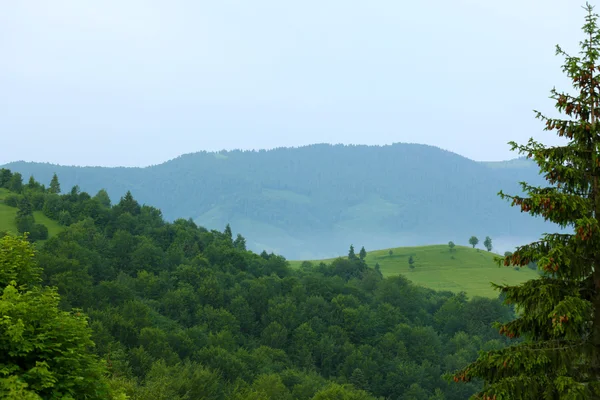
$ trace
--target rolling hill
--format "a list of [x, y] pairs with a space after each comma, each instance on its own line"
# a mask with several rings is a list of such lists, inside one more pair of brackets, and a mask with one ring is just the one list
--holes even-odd
[[[378, 263], [383, 276], [404, 275], [416, 284], [436, 290], [445, 290], [457, 293], [463, 291], [470, 296], [497, 297], [499, 293], [491, 287], [490, 282], [498, 284], [518, 284], [538, 276], [537, 272], [528, 268], [517, 269], [500, 267], [494, 262], [494, 258], [497, 254], [464, 246], [456, 246], [451, 253], [447, 245], [428, 245], [430, 246], [406, 247], [380, 250], [367, 253], [366, 262], [372, 268]], [[408, 262], [410, 255], [414, 260], [415, 269], [411, 271]], [[304, 261], [289, 261], [291, 266], [298, 268]], [[310, 261], [313, 265], [320, 262], [329, 263], [332, 259]], [[392, 256], [388, 253], [392, 249]]]
[[92, 195], [104, 187], [115, 202], [129, 189], [140, 202], [159, 207], [166, 219], [191, 218], [206, 228], [222, 230], [228, 222], [235, 233], [240, 232], [247, 238], [248, 248], [257, 251], [272, 251], [293, 259], [327, 258], [343, 254], [350, 244], [372, 248], [411, 246], [452, 241], [465, 245], [471, 235], [493, 237], [496, 250], [501, 252], [524, 242], [537, 239], [543, 231], [557, 231], [558, 227], [522, 214], [497, 196], [500, 190], [514, 194], [520, 193], [519, 180], [539, 185], [544, 182], [534, 163], [521, 159], [504, 162], [478, 162], [432, 146], [399, 143], [385, 146], [354, 146], [321, 144], [295, 148], [279, 148], [274, 150], [205, 152], [184, 155], [159, 165], [142, 168], [114, 168], [62, 166], [40, 163], [14, 162], [4, 166], [48, 184], [54, 172], [58, 174], [64, 192], [76, 185]]

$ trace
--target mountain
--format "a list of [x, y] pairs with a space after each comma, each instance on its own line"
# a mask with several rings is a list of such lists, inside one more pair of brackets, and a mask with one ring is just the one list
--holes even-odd
[[278, 148], [273, 150], [204, 152], [187, 154], [161, 164], [142, 168], [123, 168], [61, 166], [44, 163], [14, 162], [3, 166], [28, 177], [33, 174], [40, 182], [49, 182], [53, 174], [57, 173], [64, 192], [75, 185], [90, 193], [106, 188], [114, 203], [129, 190], [140, 201], [161, 208], [166, 219], [191, 218], [197, 223], [208, 228], [222, 230], [228, 222], [235, 232], [243, 232], [250, 249], [272, 251], [293, 259], [312, 259], [332, 257], [345, 253], [349, 245], [379, 248], [453, 242], [466, 245], [470, 235], [493, 237], [496, 250], [506, 250], [558, 227], [519, 212], [497, 196], [500, 189], [510, 194], [521, 194], [519, 180], [538, 185], [545, 183], [533, 161], [521, 159], [504, 162], [477, 162], [433, 146], [400, 143], [386, 146], [367, 146], [319, 144], [296, 148]]

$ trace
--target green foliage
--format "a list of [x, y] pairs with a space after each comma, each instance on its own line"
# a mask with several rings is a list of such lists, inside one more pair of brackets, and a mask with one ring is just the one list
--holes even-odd
[[[107, 367], [101, 371], [92, 365], [86, 369], [106, 391], [121, 392], [133, 399], [309, 399], [444, 398], [460, 400], [482, 388], [477, 382], [461, 387], [444, 382], [442, 375], [475, 360], [479, 349], [500, 349], [508, 342], [489, 326], [492, 322], [507, 322], [515, 317], [509, 308], [503, 307], [498, 299], [472, 299], [449, 292], [437, 292], [417, 286], [401, 276], [383, 278], [386, 262], [400, 261], [406, 269], [406, 249], [397, 249], [391, 258], [387, 250], [315, 264], [305, 263], [302, 268], [291, 269], [284, 257], [264, 251], [259, 255], [246, 250], [241, 234], [233, 240], [230, 227], [221, 232], [200, 227], [190, 220], [164, 221], [160, 210], [138, 203], [129, 192], [112, 208], [76, 188], [64, 195], [43, 191], [43, 212], [56, 217], [67, 211], [73, 222], [36, 249], [41, 270], [32, 275], [54, 290], [30, 284], [38, 299], [47, 303], [46, 294], [61, 310], [56, 318], [76, 317], [79, 308], [89, 316], [94, 351]], [[417, 276], [432, 260], [415, 248], [409, 253], [419, 260], [419, 267], [412, 275]], [[438, 247], [430, 254], [448, 256], [447, 247]], [[468, 248], [460, 248], [456, 256], [476, 253]], [[382, 267], [370, 268], [370, 260]], [[41, 318], [33, 310], [30, 318]], [[78, 365], [70, 368], [78, 374]], [[84, 358], [90, 354], [80, 350]]]
[[9, 184], [11, 181], [12, 175], [13, 175], [11, 171], [10, 170], [5, 168], [1, 168], [0, 171], [0, 188], [7, 189], [9, 188]]
[[492, 239], [488, 236], [487, 235], [484, 241], [484, 246], [488, 252], [491, 252], [492, 248], [493, 248], [492, 243]]
[[58, 182], [58, 176], [54, 173], [51, 180], [49, 187], [48, 192], [54, 194], [58, 194], [61, 192], [59, 180]]
[[598, 78], [600, 50], [600, 31], [597, 24], [598, 16], [590, 5], [586, 4], [586, 22], [583, 27], [584, 35], [579, 56], [571, 56], [557, 46], [557, 54], [565, 57], [564, 71], [571, 80], [576, 94], [566, 94], [553, 89], [551, 93], [559, 112], [566, 114], [568, 119], [548, 118], [537, 112], [536, 116], [544, 122], [548, 131], [554, 130], [568, 142], [564, 145], [547, 147], [531, 139], [527, 145], [510, 144], [516, 149], [534, 159], [550, 185], [544, 188], [522, 183], [526, 196], [510, 196], [500, 192], [500, 197], [512, 200], [512, 204], [523, 211], [575, 230], [567, 234], [545, 234], [540, 241], [519, 247], [514, 253], [498, 260], [506, 266], [521, 267], [534, 263], [545, 273], [537, 279], [515, 286], [498, 286], [506, 303], [514, 305], [519, 312], [518, 319], [499, 325], [500, 333], [510, 338], [524, 338], [521, 342], [507, 348], [495, 349], [481, 354], [477, 361], [458, 371], [454, 376], [455, 381], [467, 381], [478, 378], [485, 380], [484, 389], [473, 397], [479, 399], [600, 399], [600, 381], [598, 377], [600, 366], [600, 199], [599, 120], [600, 82]]
[[94, 199], [99, 202], [98, 203], [104, 207], [109, 208], [111, 205], [111, 200], [106, 190], [104, 189], [100, 189], [94, 197]]
[[367, 253], [364, 247], [365, 246], [361, 247], [361, 249], [359, 253], [359, 257], [361, 261], [366, 259]]
[[475, 236], [471, 236], [469, 239], [469, 244], [471, 244], [473, 248], [479, 243], [479, 239]]
[[58, 217], [58, 223], [61, 225], [65, 226], [69, 226], [72, 222], [72, 217], [69, 211], [67, 210], [63, 210], [59, 212]]
[[351, 260], [356, 260], [357, 258], [355, 253], [354, 246], [352, 245], [350, 245], [350, 247], [348, 255], [348, 259]]
[[456, 244], [452, 241], [449, 241], [448, 245], [449, 247], [450, 252], [454, 251], [455, 245]]
[[0, 397], [7, 398], [39, 399], [44, 398], [79, 398], [102, 399], [111, 398], [111, 393], [104, 376], [105, 370], [104, 365], [88, 350], [93, 344], [86, 317], [79, 312], [70, 312], [60, 311], [58, 307], [60, 298], [55, 289], [37, 287], [40, 271], [33, 259], [33, 250], [25, 240], [5, 235], [0, 241], [0, 316]]
[[233, 242], [234, 247], [241, 250], [246, 250], [246, 240], [241, 234], [237, 234], [237, 236], [235, 240]]
[[[33, 214], [34, 218], [27, 217], [24, 225], [20, 228], [22, 232], [30, 232], [29, 240], [43, 240], [47, 230], [48, 237], [57, 234], [61, 229], [57, 222], [51, 220], [46, 217], [39, 211], [34, 211]], [[0, 230], [17, 234], [19, 231], [16, 219], [17, 209], [0, 203]], [[42, 224], [36, 224], [35, 221], [40, 221]], [[43, 228], [38, 225], [43, 225]]]
[[21, 193], [23, 188], [22, 176], [19, 172], [14, 172], [11, 177], [7, 185], [6, 184], [6, 188], [15, 193]]
[[21, 196], [14, 194], [10, 193], [12, 194], [5, 195], [7, 196], [4, 199], [4, 204], [5, 204], [11, 207], [17, 207], [19, 206], [19, 202], [21, 198]]

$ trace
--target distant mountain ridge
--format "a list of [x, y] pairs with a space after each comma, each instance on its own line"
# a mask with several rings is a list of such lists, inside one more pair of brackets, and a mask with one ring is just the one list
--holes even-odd
[[53, 173], [57, 173], [64, 192], [75, 185], [92, 194], [105, 187], [114, 202], [129, 189], [138, 201], [159, 207], [167, 220], [192, 217], [201, 226], [222, 230], [227, 223], [247, 237], [250, 249], [274, 251], [292, 259], [311, 259], [335, 256], [345, 252], [350, 243], [369, 248], [378, 248], [440, 243], [451, 240], [465, 244], [471, 235], [496, 237], [496, 246], [511, 246], [536, 238], [544, 231], [557, 231], [557, 227], [522, 214], [497, 196], [499, 189], [511, 194], [520, 194], [519, 180], [534, 184], [546, 184], [533, 161], [521, 158], [503, 162], [477, 162], [433, 146], [399, 143], [385, 146], [341, 145], [318, 144], [304, 147], [254, 151], [201, 152], [186, 154], [161, 164], [142, 168], [73, 167], [39, 163], [15, 162], [3, 166], [23, 174], [25, 179], [32, 175], [41, 182], [49, 182]]

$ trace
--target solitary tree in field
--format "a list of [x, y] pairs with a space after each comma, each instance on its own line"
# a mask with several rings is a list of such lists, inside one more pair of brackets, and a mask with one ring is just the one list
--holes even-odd
[[486, 236], [486, 237], [483, 244], [484, 244], [484, 246], [488, 252], [491, 252], [492, 248], [493, 248], [492, 243], [492, 239], [488, 236]]
[[562, 119], [549, 118], [536, 111], [537, 117], [544, 122], [546, 131], [553, 131], [568, 141], [565, 145], [548, 147], [532, 139], [525, 145], [511, 144], [513, 148], [535, 160], [551, 186], [535, 187], [522, 183], [526, 196], [510, 196], [500, 192], [502, 198], [509, 199], [523, 211], [573, 229], [571, 234], [547, 233], [538, 241], [518, 247], [512, 255], [502, 258], [505, 266], [525, 266], [534, 261], [546, 274], [516, 286], [498, 286], [506, 303], [515, 305], [519, 311], [519, 317], [513, 321], [499, 326], [500, 333], [512, 338], [523, 337], [526, 341], [510, 347], [484, 353], [473, 363], [457, 373], [453, 378], [462, 382], [478, 377], [484, 380], [484, 389], [473, 398], [480, 399], [600, 399], [600, 122], [600, 33], [597, 23], [598, 16], [590, 5], [586, 4], [587, 16], [583, 30], [585, 34], [579, 55], [571, 56], [557, 46], [557, 53], [565, 58], [563, 70], [570, 79], [574, 89], [572, 94], [551, 90], [551, 97], [556, 103], [556, 107], [563, 115]]
[[474, 249], [475, 247], [479, 242], [479, 240], [476, 236], [472, 236], [469, 240], [469, 244], [471, 244]]
[[451, 253], [454, 250], [455, 246], [454, 242], [452, 241], [451, 240], [448, 244], [448, 245]]
[[414, 263], [415, 262], [412, 256], [413, 255], [409, 256], [408, 263], [409, 263], [409, 267], [412, 271], [415, 268]]
[[393, 250], [390, 249], [388, 252], [388, 256], [389, 254], [390, 258], [393, 254]]

